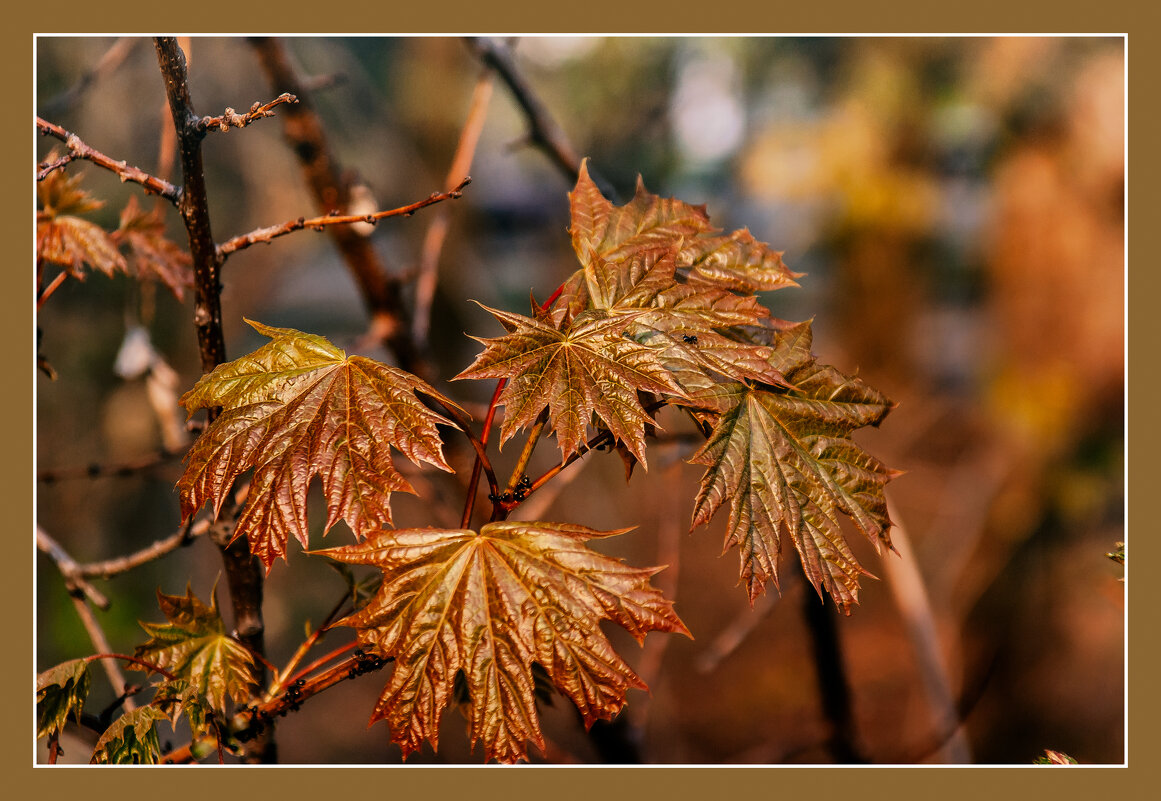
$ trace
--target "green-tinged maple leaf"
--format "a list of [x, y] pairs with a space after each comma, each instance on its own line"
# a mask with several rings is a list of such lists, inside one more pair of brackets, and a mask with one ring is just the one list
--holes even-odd
[[88, 664], [84, 659], [74, 659], [56, 666], [38, 675], [36, 688], [37, 708], [37, 739], [61, 731], [70, 715], [79, 722], [91, 682]]
[[83, 279], [85, 264], [110, 276], [116, 271], [126, 271], [126, 263], [109, 234], [100, 226], [79, 216], [100, 208], [104, 203], [93, 198], [78, 186], [82, 175], [70, 176], [57, 169], [38, 184], [38, 195], [41, 207], [37, 217], [36, 254], [38, 259], [62, 266], [74, 277]]
[[195, 736], [209, 732], [207, 725], [207, 714], [213, 711], [205, 696], [192, 682], [182, 679], [164, 681], [158, 684], [151, 705], [167, 714], [169, 720], [175, 727], [180, 716], [184, 713]]
[[684, 393], [651, 349], [623, 335], [633, 319], [631, 315], [608, 316], [600, 312], [587, 312], [573, 319], [560, 331], [548, 322], [486, 307], [510, 333], [494, 339], [476, 339], [487, 347], [456, 379], [507, 378], [507, 383], [498, 401], [506, 407], [500, 436], [504, 442], [522, 428], [532, 425], [543, 410], [548, 409], [549, 421], [557, 436], [563, 459], [583, 445], [593, 415], [644, 464], [644, 427], [653, 423], [638, 399], [639, 390], [681, 397]]
[[204, 605], [188, 588], [185, 596], [171, 596], [157, 591], [159, 605], [168, 623], [140, 623], [151, 639], [136, 648], [135, 656], [165, 669], [188, 682], [195, 695], [202, 698], [212, 708], [225, 714], [227, 698], [241, 704], [248, 699], [250, 687], [256, 683], [253, 657], [243, 645], [228, 635], [213, 597], [209, 606]]
[[131, 196], [121, 215], [119, 228], [112, 236], [114, 243], [126, 245], [138, 278], [154, 278], [166, 285], [179, 301], [183, 300], [185, 291], [193, 286], [192, 260], [189, 254], [164, 235], [165, 227], [163, 210], [160, 204], [147, 212], [140, 208], [135, 196]]
[[236, 478], [249, 468], [254, 470], [246, 506], [237, 523], [236, 536], [247, 536], [251, 551], [268, 567], [285, 554], [290, 532], [307, 545], [306, 495], [312, 476], [320, 475], [328, 509], [327, 530], [342, 517], [359, 539], [391, 522], [390, 492], [415, 490], [393, 465], [389, 448], [393, 446], [416, 464], [423, 461], [450, 472], [436, 425], [453, 423], [423, 405], [416, 392], [449, 403], [433, 388], [413, 375], [361, 356], [349, 356], [322, 337], [247, 321], [272, 341], [248, 355], [215, 368], [180, 399], [191, 414], [199, 408], [222, 407], [222, 411], [191, 448], [179, 486], [183, 517], [187, 520], [209, 499], [218, 513]]
[[463, 672], [468, 690], [468, 719], [472, 744], [482, 740], [486, 758], [508, 763], [526, 758], [526, 743], [545, 746], [535, 706], [534, 664], [540, 664], [556, 689], [577, 705], [587, 725], [618, 714], [629, 688], [644, 688], [642, 680], [613, 650], [598, 624], [604, 619], [615, 621], [641, 642], [648, 630], [689, 633], [670, 605], [648, 581], [660, 568], [633, 568], [588, 548], [585, 541], [623, 532], [598, 532], [582, 526], [540, 522], [492, 522], [479, 531], [424, 529], [384, 531], [362, 543], [321, 551], [342, 562], [375, 565], [383, 571], [382, 587], [370, 604], [341, 622], [357, 629], [360, 642], [385, 657], [395, 657], [393, 673], [372, 714], [372, 723], [385, 718], [405, 757], [419, 748], [425, 738], [437, 747], [440, 715], [453, 696], [457, 672]]
[[97, 741], [91, 761], [95, 764], [155, 764], [160, 761], [161, 749], [156, 728], [157, 722], [167, 720], [166, 714], [157, 708], [146, 706], [127, 713], [115, 720]]
[[826, 589], [844, 612], [857, 601], [858, 577], [863, 571], [840, 530], [840, 512], [850, 517], [877, 549], [890, 544], [884, 486], [895, 473], [858, 447], [848, 436], [857, 428], [878, 424], [894, 405], [887, 398], [859, 380], [801, 357], [809, 348], [809, 323], [804, 323], [784, 331], [775, 341], [780, 363], [792, 368], [786, 374], [795, 389], [780, 391], [754, 388], [738, 383], [714, 387], [707, 406], [717, 406], [718, 414], [709, 440], [690, 460], [707, 466], [695, 504], [692, 525], [706, 524], [727, 501], [730, 508], [725, 547], [740, 547], [741, 573], [752, 602], [770, 579], [777, 583], [777, 568], [782, 548], [781, 531], [787, 531], [813, 587]]

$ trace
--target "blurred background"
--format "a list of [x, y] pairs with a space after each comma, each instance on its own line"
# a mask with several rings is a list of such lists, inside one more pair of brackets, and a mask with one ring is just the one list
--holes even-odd
[[[625, 203], [640, 173], [649, 191], [701, 204], [724, 230], [745, 227], [783, 253], [801, 285], [762, 298], [778, 318], [813, 319], [818, 360], [859, 375], [899, 404], [879, 429], [857, 433], [859, 443], [904, 474], [887, 487], [904, 557], [879, 557], [852, 536], [859, 560], [880, 580], [866, 579], [853, 614], [836, 620], [851, 697], [855, 752], [870, 763], [961, 761], [1027, 764], [1051, 748], [1090, 764], [1124, 759], [1124, 568], [1106, 556], [1124, 537], [1124, 41], [1118, 38], [544, 38], [514, 41], [513, 64], [572, 145]], [[609, 628], [619, 650], [649, 683], [651, 693], [633, 692], [615, 733], [642, 761], [658, 763], [825, 763], [833, 761], [803, 609], [809, 592], [791, 553], [781, 583], [751, 608], [737, 580], [737, 553], [721, 553], [724, 519], [687, 531], [701, 469], [684, 463], [695, 444], [677, 435], [660, 442], [627, 484], [618, 458], [593, 453], [532, 499], [523, 514], [603, 528], [638, 527], [600, 547], [637, 565], [669, 564], [656, 578], [696, 638], [651, 634], [642, 648]], [[38, 312], [39, 351], [57, 375], [37, 374], [37, 523], [80, 562], [134, 551], [177, 530], [180, 459], [152, 459], [166, 447], [182, 447], [184, 413], [175, 401], [200, 375], [189, 294], [180, 302], [160, 284], [96, 275], [65, 282]], [[431, 318], [431, 382], [481, 416], [494, 387], [450, 381], [480, 350], [464, 333], [495, 337], [501, 328], [470, 300], [527, 314], [529, 292], [544, 300], [577, 267], [567, 234], [569, 178], [527, 140], [528, 121], [506, 85], [496, 80], [463, 198], [450, 204]], [[335, 156], [385, 209], [413, 202], [443, 188], [482, 67], [475, 50], [459, 38], [291, 38], [283, 42], [311, 90]], [[112, 157], [156, 173], [168, 111], [151, 41], [43, 37], [37, 41], [37, 113]], [[302, 231], [231, 256], [222, 275], [228, 359], [262, 344], [241, 318], [318, 333], [349, 349], [362, 348], [369, 318], [357, 286], [326, 235]], [[277, 117], [206, 138], [204, 151], [215, 239], [318, 213]], [[385, 673], [344, 682], [278, 723], [279, 756], [288, 763], [387, 763], [400, 761], [384, 725], [365, 726]], [[210, 594], [221, 570], [217, 549], [205, 540], [99, 586], [114, 604], [97, 615], [115, 651], [128, 652], [145, 639], [137, 620], [160, 620], [154, 592]], [[268, 656], [279, 665], [345, 591], [338, 573], [294, 547], [269, 573], [266, 608]], [[205, 116], [275, 98], [247, 39], [195, 37], [188, 48], [193, 104]], [[51, 559], [37, 553], [37, 671], [93, 651]], [[463, 499], [456, 478], [413, 474], [420, 497], [392, 496], [397, 525], [457, 524]], [[434, 208], [376, 225], [370, 241], [394, 275], [413, 276]], [[598, 762], [609, 757], [560, 698], [543, 712], [550, 761]], [[74, 163], [84, 188], [108, 202], [90, 217], [112, 231], [128, 198], [142, 192], [89, 164]], [[134, 329], [173, 372], [167, 412], [148, 376], [127, 368], [127, 334]], [[425, 750], [413, 762], [473, 762], [458, 712], [448, 710], [438, 755]], [[952, 740], [930, 672], [931, 643], [964, 729]], [[90, 466], [141, 462], [158, 462], [125, 475], [84, 476]], [[312, 545], [350, 542], [341, 522], [324, 541], [316, 506]], [[87, 762], [92, 743], [64, 741], [65, 760]], [[91, 708], [96, 712], [114, 696], [95, 672]], [[926, 655], [916, 636], [916, 618], [931, 622]], [[497, 457], [501, 473], [517, 456], [515, 443]], [[185, 246], [177, 215], [168, 210], [169, 232]], [[894, 560], [915, 568], [925, 591], [917, 588]], [[54, 141], [38, 137], [36, 158], [46, 159]], [[662, 415], [661, 424], [680, 433], [680, 417]], [[544, 470], [556, 449], [537, 453]]]

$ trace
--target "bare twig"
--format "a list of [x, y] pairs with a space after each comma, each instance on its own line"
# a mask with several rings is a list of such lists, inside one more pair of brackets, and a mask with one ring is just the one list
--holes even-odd
[[[579, 172], [581, 159], [559, 126], [516, 67], [508, 47], [489, 38], [468, 38], [467, 43], [481, 62], [494, 70], [503, 81], [524, 113], [528, 126], [527, 141], [542, 150], [570, 182], [575, 181]], [[610, 185], [590, 166], [590, 177], [607, 198], [615, 198], [616, 194]]]
[[[421, 251], [421, 258], [415, 287], [416, 295], [413, 322], [413, 336], [420, 350], [426, 350], [432, 307], [437, 281], [439, 259], [449, 226], [450, 206], [438, 209], [426, 232]], [[470, 173], [474, 155], [483, 127], [492, 93], [493, 73], [489, 70], [478, 79], [474, 90], [467, 118], [448, 172], [446, 186], [450, 190], [459, 178]]]
[[48, 534], [38, 526], [36, 532], [37, 548], [53, 560], [65, 581], [66, 587], [72, 596], [85, 598], [104, 611], [110, 607], [108, 599], [87, 581], [82, 566], [78, 563]]
[[157, 559], [192, 543], [196, 538], [209, 532], [212, 527], [221, 523], [212, 524], [206, 519], [195, 524], [191, 521], [166, 538], [157, 541], [145, 548], [128, 555], [98, 562], [79, 565], [79, 575], [90, 578], [99, 578], [106, 579], [125, 572]]
[[900, 557], [884, 559], [883, 566], [893, 597], [910, 637], [936, 729], [954, 732], [940, 750], [941, 761], [964, 765], [971, 761], [970, 747], [957, 717], [956, 703], [942, 656], [934, 618], [922, 576], [919, 572], [907, 530], [901, 523], [898, 511], [888, 498], [888, 514], [893, 522], [892, 541]]
[[117, 463], [94, 463], [83, 466], [38, 470], [37, 477], [38, 482], [51, 483], [64, 480], [115, 476], [120, 477], [130, 476], [173, 461], [182, 457], [186, 451], [178, 451], [163, 449], [155, 453], [133, 460]]
[[265, 104], [255, 102], [247, 113], [238, 115], [233, 108], [227, 107], [223, 115], [213, 117], [209, 116], [202, 117], [197, 125], [206, 132], [216, 130], [223, 132], [228, 131], [230, 127], [244, 128], [259, 119], [274, 116], [273, 108], [286, 103], [298, 103], [297, 99], [293, 94], [283, 92], [280, 96]]
[[[141, 185], [148, 194], [158, 195], [175, 204], [179, 204], [181, 200], [181, 190], [177, 187], [128, 164], [124, 161], [117, 161], [85, 144], [80, 138], [61, 127], [36, 116], [36, 127], [41, 134], [54, 137], [65, 143], [73, 157], [89, 161], [118, 175], [122, 182], [131, 182]], [[40, 180], [51, 171], [44, 166], [36, 179]], [[49, 166], [62, 166], [58, 164]]]
[[358, 223], [374, 223], [386, 218], [400, 216], [410, 216], [420, 209], [448, 200], [462, 198], [462, 191], [471, 181], [470, 177], [465, 177], [459, 184], [444, 192], [433, 193], [424, 199], [398, 208], [360, 215], [345, 215], [333, 214], [308, 219], [303, 217], [277, 225], [260, 229], [231, 239], [219, 246], [218, 253], [223, 260], [233, 253], [259, 243], [268, 244], [271, 240], [298, 230], [309, 229], [319, 231], [331, 226]]
[[112, 72], [123, 63], [141, 38], [131, 37], [119, 37], [90, 70], [86, 71], [73, 85], [59, 94], [39, 105], [40, 114], [54, 115], [71, 107], [75, 101], [85, 93], [94, 81]]
[[[63, 577], [71, 600], [95, 650], [100, 654], [112, 652], [103, 630], [89, 606], [89, 602], [103, 609], [109, 608], [109, 601], [89, 584], [81, 574], [80, 567], [51, 536], [37, 527], [37, 548], [51, 557]], [[123, 694], [127, 687], [127, 683], [118, 665], [112, 660], [102, 660], [102, 666], [115, 693]], [[134, 708], [132, 700], [126, 697], [125, 706], [129, 712]]]
[[[298, 97], [299, 103], [288, 107], [280, 117], [284, 126], [284, 134], [299, 159], [308, 185], [321, 213], [343, 215], [351, 204], [351, 181], [343, 172], [327, 141], [321, 121], [314, 110], [307, 87], [293, 66], [281, 42], [277, 39], [262, 37], [251, 40], [273, 91], [287, 91]], [[357, 282], [365, 303], [372, 317], [371, 328], [377, 338], [393, 351], [400, 366], [423, 377], [429, 370], [419, 357], [411, 332], [410, 313], [403, 297], [403, 282], [390, 274], [368, 238], [349, 225], [329, 225], [327, 230]]]
[[765, 592], [756, 599], [751, 607], [747, 608], [732, 621], [719, 631], [706, 649], [696, 658], [695, 667], [699, 673], [706, 674], [713, 671], [744, 642], [751, 632], [765, 620], [767, 616], [785, 595], [791, 594], [785, 589], [782, 596], [776, 592]]

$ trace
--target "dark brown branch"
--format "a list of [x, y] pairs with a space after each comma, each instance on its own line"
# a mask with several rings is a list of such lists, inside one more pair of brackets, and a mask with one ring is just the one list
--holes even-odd
[[174, 38], [158, 37], [155, 42], [175, 130], [177, 134], [184, 184], [178, 208], [188, 233], [195, 276], [195, 325], [198, 337], [203, 372], [207, 373], [226, 360], [220, 306], [219, 263], [212, 234], [200, 144], [204, 134], [194, 113], [187, 80], [185, 58]]
[[[477, 57], [501, 78], [524, 113], [528, 126], [527, 141], [544, 152], [570, 182], [575, 181], [579, 172], [581, 159], [559, 126], [516, 67], [508, 47], [489, 38], [468, 38], [467, 43]], [[611, 199], [616, 197], [615, 190], [589, 165], [590, 176], [605, 196]]]
[[[65, 143], [71, 156], [70, 160], [78, 158], [89, 161], [118, 175], [121, 181], [139, 184], [145, 189], [146, 193], [158, 195], [175, 204], [180, 204], [182, 190], [171, 184], [122, 161], [117, 161], [85, 144], [79, 137], [57, 125], [36, 116], [36, 127], [42, 135], [51, 136]], [[37, 176], [37, 180], [41, 180], [53, 169], [63, 165], [62, 160], [56, 164], [42, 166]]]
[[241, 115], [237, 114], [233, 108], [227, 107], [223, 115], [214, 117], [206, 116], [199, 120], [198, 125], [201, 129], [208, 132], [215, 130], [225, 132], [231, 127], [244, 128], [259, 119], [274, 116], [273, 108], [285, 103], [297, 103], [298, 99], [290, 93], [284, 93], [268, 103], [262, 104], [256, 101], [247, 113]]
[[[206, 131], [201, 129], [190, 98], [185, 57], [175, 38], [156, 37], [155, 46], [176, 133], [184, 183], [178, 207], [188, 234], [195, 279], [195, 322], [203, 373], [207, 373], [226, 360], [220, 301], [219, 259], [211, 228], [200, 144]], [[223, 558], [238, 639], [255, 654], [265, 654], [262, 603], [264, 573], [258, 560], [251, 556], [246, 540], [223, 536], [215, 539]], [[272, 731], [248, 747], [246, 761], [273, 762], [277, 760]], [[252, 692], [256, 693], [265, 681], [264, 670], [259, 670]]]
[[259, 243], [268, 244], [271, 240], [298, 230], [309, 229], [320, 231], [329, 226], [342, 225], [349, 225], [353, 223], [374, 223], [386, 218], [400, 216], [411, 216], [417, 210], [448, 200], [462, 198], [462, 191], [471, 181], [471, 177], [465, 177], [458, 185], [446, 192], [432, 193], [428, 198], [397, 208], [361, 215], [330, 215], [308, 219], [302, 217], [285, 223], [260, 229], [231, 239], [219, 246], [218, 251], [220, 257], [223, 261], [233, 253]]
[[[351, 178], [344, 174], [327, 141], [321, 121], [313, 108], [308, 88], [293, 66], [281, 41], [263, 37], [251, 40], [273, 91], [287, 91], [299, 98], [299, 103], [289, 107], [279, 116], [284, 125], [284, 134], [299, 160], [307, 183], [321, 213], [343, 215], [351, 204]], [[428, 371], [420, 359], [411, 334], [410, 312], [403, 299], [403, 282], [389, 273], [369, 240], [349, 225], [332, 225], [326, 229], [356, 280], [365, 303], [372, 317], [371, 327], [377, 338], [393, 351], [400, 367], [423, 377]]]

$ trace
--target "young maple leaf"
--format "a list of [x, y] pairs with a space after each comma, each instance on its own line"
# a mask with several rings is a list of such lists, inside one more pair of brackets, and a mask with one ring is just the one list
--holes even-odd
[[673, 199], [664, 199], [648, 193], [640, 183], [633, 201], [617, 208], [601, 195], [584, 168], [571, 195], [573, 245], [582, 266], [564, 285], [562, 308], [575, 315], [586, 309], [602, 309], [612, 316], [628, 313], [634, 317], [629, 332], [636, 340], [661, 351], [660, 359], [684, 389], [696, 391], [716, 382], [714, 376], [786, 386], [784, 377], [769, 365], [770, 349], [759, 344], [724, 336], [714, 329], [761, 324], [770, 314], [752, 294], [756, 289], [776, 289], [793, 285], [796, 274], [785, 268], [780, 255], [742, 229], [727, 236], [716, 236], [704, 209]]
[[456, 379], [507, 378], [507, 383], [498, 401], [506, 407], [500, 436], [504, 442], [520, 429], [532, 425], [546, 407], [564, 460], [585, 442], [587, 428], [594, 412], [608, 430], [644, 464], [645, 427], [653, 423], [638, 399], [638, 390], [682, 397], [684, 393], [657, 358], [654, 351], [622, 335], [633, 320], [631, 314], [612, 317], [592, 311], [572, 319], [562, 331], [547, 321], [483, 307], [493, 314], [510, 333], [494, 339], [476, 339], [487, 347]]
[[156, 728], [157, 722], [167, 720], [165, 713], [151, 706], [138, 708], [123, 715], [113, 722], [97, 741], [90, 763], [95, 764], [155, 764], [160, 761], [161, 748]]
[[114, 243], [127, 245], [138, 279], [155, 278], [165, 284], [180, 302], [184, 299], [185, 290], [193, 286], [192, 260], [189, 254], [172, 241], [164, 236], [165, 227], [163, 210], [160, 204], [147, 212], [140, 208], [135, 196], [131, 196], [121, 214], [119, 229], [112, 234]]
[[784, 526], [798, 552], [805, 574], [815, 589], [825, 588], [844, 612], [857, 600], [858, 576], [867, 572], [856, 561], [841, 531], [838, 512], [848, 515], [877, 549], [891, 548], [884, 485], [897, 474], [858, 447], [848, 436], [857, 428], [878, 424], [894, 406], [885, 396], [858, 380], [809, 359], [809, 323], [801, 323], [776, 336], [774, 344], [794, 390], [777, 391], [753, 388], [739, 383], [719, 385], [695, 400], [718, 412], [711, 436], [690, 461], [707, 465], [693, 513], [693, 527], [708, 522], [728, 500], [730, 508], [725, 547], [739, 546], [742, 576], [752, 602], [772, 578], [777, 586], [777, 568], [782, 545], [779, 531]]
[[711, 225], [704, 206], [694, 206], [673, 198], [662, 198], [647, 192], [639, 177], [634, 199], [619, 208], [604, 197], [589, 176], [586, 161], [581, 167], [576, 186], [570, 194], [571, 232], [573, 246], [583, 268], [600, 261], [616, 265], [648, 251], [667, 251], [677, 245], [676, 268], [691, 280], [749, 292], [794, 286], [796, 275], [782, 264], [781, 253], [772, 250], [743, 228], [724, 237]]
[[437, 748], [440, 717], [452, 696], [458, 671], [464, 673], [469, 695], [468, 719], [472, 745], [482, 740], [486, 758], [508, 763], [527, 758], [526, 743], [545, 748], [535, 704], [533, 664], [539, 664], [557, 689], [577, 706], [587, 726], [599, 719], [610, 719], [622, 709], [628, 688], [646, 689], [642, 681], [614, 650], [598, 625], [603, 618], [617, 622], [641, 643], [649, 630], [690, 634], [659, 591], [649, 586], [649, 578], [662, 568], [633, 568], [587, 548], [585, 541], [628, 531], [598, 532], [579, 525], [539, 522], [492, 522], [479, 531], [426, 529], [384, 531], [362, 543], [324, 550], [320, 553], [347, 563], [376, 565], [384, 573], [380, 590], [365, 607], [340, 622], [358, 629], [359, 642], [385, 657], [394, 657], [394, 671], [372, 714], [371, 722], [386, 719], [405, 757], [420, 748], [425, 738]]
[[87, 662], [83, 659], [74, 659], [56, 666], [38, 675], [36, 685], [37, 739], [62, 731], [70, 714], [79, 724], [84, 704], [92, 684]]
[[[243, 645], [227, 634], [213, 596], [209, 607], [202, 603], [187, 586], [186, 596], [171, 596], [158, 591], [159, 606], [169, 622], [162, 624], [140, 622], [150, 639], [135, 649], [135, 656], [169, 671], [188, 684], [195, 697], [204, 698], [209, 707], [225, 714], [227, 697], [241, 704], [248, 699], [251, 686], [256, 683], [253, 657]], [[145, 669], [134, 664], [132, 669]]]
[[360, 356], [349, 356], [322, 337], [246, 321], [271, 341], [249, 355], [221, 365], [201, 379], [181, 400], [191, 415], [199, 408], [222, 407], [222, 412], [205, 430], [188, 453], [186, 471], [178, 482], [183, 518], [187, 520], [209, 499], [218, 514], [237, 476], [254, 468], [246, 505], [238, 521], [235, 536], [246, 536], [252, 552], [269, 568], [277, 557], [284, 558], [290, 533], [307, 546], [306, 495], [312, 476], [320, 475], [328, 510], [327, 531], [342, 517], [359, 539], [391, 522], [390, 492], [415, 492], [391, 461], [390, 447], [396, 448], [417, 465], [422, 460], [450, 473], [436, 425], [454, 423], [424, 406], [415, 393], [421, 393], [451, 405], [433, 388], [415, 376]]
[[100, 226], [79, 216], [100, 208], [104, 203], [93, 198], [78, 186], [82, 175], [68, 176], [61, 170], [55, 170], [37, 185], [41, 209], [37, 215], [36, 250], [37, 259], [60, 265], [73, 277], [83, 279], [85, 264], [110, 276], [116, 271], [127, 271], [126, 263], [109, 234]]

